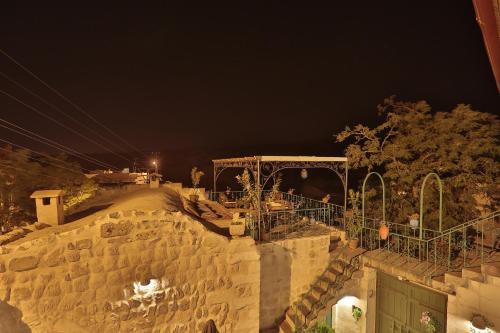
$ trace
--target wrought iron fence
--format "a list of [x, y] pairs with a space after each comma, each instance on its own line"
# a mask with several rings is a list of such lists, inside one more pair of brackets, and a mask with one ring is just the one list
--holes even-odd
[[[344, 228], [344, 207], [331, 203], [327, 203], [302, 196], [283, 192], [279, 192], [273, 200], [281, 201], [287, 203], [279, 210], [273, 211], [268, 209], [265, 205], [266, 200], [272, 191], [262, 191], [261, 198], [263, 205], [261, 212], [261, 235], [258, 234], [258, 212], [247, 213], [246, 218], [246, 227], [247, 231], [255, 240], [268, 241], [283, 239], [311, 229], [316, 225], [320, 224]], [[227, 191], [225, 192], [210, 192], [207, 197], [211, 200], [221, 202], [232, 202], [235, 206], [239, 206], [239, 202], [243, 202], [244, 191]]]
[[419, 260], [433, 266], [435, 275], [446, 271], [459, 270], [464, 267], [478, 266], [486, 262], [500, 259], [500, 210], [485, 216], [469, 221], [441, 232], [429, 229], [422, 229], [422, 236], [419, 228], [413, 228], [408, 225], [386, 222], [390, 232], [385, 240], [380, 239], [379, 230], [382, 220], [365, 218], [359, 236], [361, 247], [369, 250], [382, 249]]

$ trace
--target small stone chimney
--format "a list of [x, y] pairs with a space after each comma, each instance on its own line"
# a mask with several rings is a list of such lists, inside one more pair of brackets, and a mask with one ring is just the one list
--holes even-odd
[[37, 218], [38, 222], [44, 223], [52, 225], [59, 225], [64, 223], [64, 211], [63, 200], [64, 190], [42, 190], [33, 192], [30, 198], [35, 199], [36, 205]]

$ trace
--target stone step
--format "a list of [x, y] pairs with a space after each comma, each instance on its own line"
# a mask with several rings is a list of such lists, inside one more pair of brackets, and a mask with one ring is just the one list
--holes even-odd
[[463, 278], [461, 272], [446, 272], [444, 275], [444, 282], [449, 286], [450, 286], [455, 292], [457, 287], [466, 287], [467, 285], [467, 279]]
[[487, 263], [481, 264], [481, 272], [485, 275], [491, 276], [495, 277], [500, 278], [500, 262], [496, 262], [494, 263]]
[[329, 267], [325, 273], [324, 275], [330, 279], [331, 281], [335, 281], [338, 276], [342, 274], [343, 273], [339, 271], [333, 267]]
[[279, 333], [294, 333], [295, 329], [291, 327], [289, 323], [286, 320], [282, 322], [279, 327]]
[[484, 277], [481, 271], [481, 267], [469, 267], [467, 268], [463, 268], [462, 271], [462, 276], [463, 278], [473, 280], [479, 282], [484, 282]]
[[309, 310], [303, 303], [299, 303], [297, 307], [297, 316], [301, 323], [305, 323], [307, 317], [310, 312], [310, 308]]
[[443, 276], [438, 276], [431, 279], [431, 287], [433, 288], [449, 294], [455, 294], [455, 289], [450, 286], [446, 283], [445, 282], [445, 277]]
[[314, 304], [317, 303], [318, 299], [315, 298], [312, 294], [307, 294], [303, 299], [303, 303], [309, 310], [310, 311], [312, 309]]
[[321, 286], [317, 284], [312, 288], [311, 293], [315, 298], [320, 299], [321, 296], [326, 293], [327, 290], [321, 287]]
[[296, 329], [296, 323], [299, 323], [300, 321], [298, 317], [296, 315], [292, 310], [290, 307], [289, 309], [286, 313], [285, 317], [285, 321], [289, 324], [287, 325], [294, 330]]
[[328, 288], [335, 280], [334, 278], [333, 280], [328, 277], [324, 275], [318, 279], [318, 280], [317, 284], [324, 290], [328, 290]]
[[338, 260], [334, 260], [329, 266], [335, 269], [340, 272], [343, 272], [348, 265], [349, 264], [341, 260], [337, 259]]

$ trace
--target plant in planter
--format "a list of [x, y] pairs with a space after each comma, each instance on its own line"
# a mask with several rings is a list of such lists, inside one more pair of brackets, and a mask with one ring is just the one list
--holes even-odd
[[257, 209], [259, 197], [259, 191], [258, 187], [251, 179], [250, 173], [246, 168], [242, 174], [237, 176], [236, 177], [237, 182], [242, 186], [243, 190], [243, 196], [241, 200], [245, 207], [252, 209]]
[[482, 315], [480, 314], [473, 313], [472, 318], [470, 321], [470, 325], [469, 329], [471, 333], [477, 333], [481, 332], [492, 333], [492, 332], [491, 328], [494, 327], [493, 323], [492, 323]]
[[359, 235], [362, 231], [362, 218], [359, 206], [360, 205], [359, 200], [360, 195], [359, 192], [354, 192], [351, 188], [349, 191], [349, 200], [351, 207], [351, 212], [350, 216], [346, 216], [346, 228], [347, 234], [349, 238], [349, 247], [354, 249], [358, 247], [359, 243]]
[[363, 312], [362, 309], [354, 305], [352, 305], [352, 315], [356, 322], [361, 318]]
[[428, 310], [421, 313], [420, 322], [421, 324], [428, 333], [436, 333], [439, 328], [439, 323]]
[[274, 180], [271, 190], [266, 196], [266, 201], [269, 202], [280, 199], [279, 197], [280, 195], [280, 186], [282, 182], [282, 174], [280, 173]]
[[229, 226], [229, 231], [231, 236], [235, 237], [239, 237], [245, 234], [245, 218], [243, 217], [244, 218], [241, 217], [239, 212], [237, 212], [233, 214], [233, 216], [232, 221]]
[[195, 202], [198, 201], [199, 197], [198, 192], [198, 188], [201, 178], [204, 174], [204, 172], [200, 170], [199, 171], [196, 166], [192, 168], [191, 173], [191, 178], [193, 189], [193, 193], [189, 195], [190, 200]]

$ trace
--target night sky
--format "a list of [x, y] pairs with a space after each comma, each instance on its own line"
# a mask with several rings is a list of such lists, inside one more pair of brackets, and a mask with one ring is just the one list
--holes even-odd
[[[409, 1], [374, 2], [331, 1], [327, 6], [304, 5], [295, 7], [287, 2], [270, 1], [261, 6], [251, 1], [238, 1], [229, 6], [206, 1], [204, 6], [192, 5], [150, 7], [136, 1], [135, 6], [79, 6], [74, 5], [30, 7], [4, 4], [0, 16], [1, 48], [98, 119], [145, 152], [162, 151], [176, 156], [163, 156], [165, 160], [188, 159], [190, 163], [208, 163], [211, 158], [259, 153], [332, 153], [341, 151], [342, 147], [335, 146], [333, 135], [345, 127], [361, 122], [371, 125], [377, 124], [376, 105], [393, 93], [403, 100], [425, 99], [437, 110], [448, 110], [459, 103], [467, 103], [481, 111], [496, 113], [500, 108], [500, 101], [471, 0]], [[102, 150], [85, 142], [0, 94], [0, 116], [81, 151], [97, 152]], [[0, 54], [0, 70], [89, 125], [96, 126]], [[0, 77], [0, 88], [56, 117], [56, 113]], [[0, 129], [0, 137], [41, 149], [45, 148]], [[192, 156], [194, 151], [202, 151], [205, 155]]]

